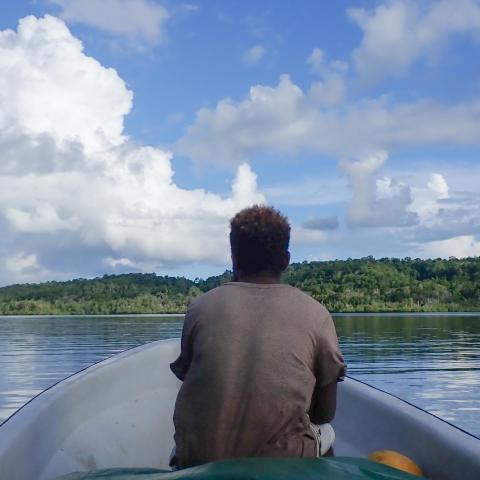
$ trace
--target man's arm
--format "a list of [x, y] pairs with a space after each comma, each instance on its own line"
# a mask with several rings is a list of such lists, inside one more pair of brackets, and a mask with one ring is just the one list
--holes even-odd
[[339, 348], [338, 340], [333, 320], [328, 311], [322, 306], [323, 312], [322, 313], [323, 321], [317, 337], [317, 341], [314, 364], [314, 372], [316, 379], [316, 385], [312, 397], [310, 412], [310, 417], [313, 422], [318, 424], [330, 422], [334, 418], [336, 409], [337, 387], [337, 382], [342, 380], [346, 372], [346, 365]]
[[192, 305], [191, 304], [185, 316], [182, 330], [181, 347], [181, 351], [179, 357], [172, 363], [169, 365], [171, 370], [179, 380], [184, 381], [187, 372], [190, 366], [193, 356], [193, 340], [196, 322], [196, 319], [194, 314]]
[[335, 415], [336, 409], [337, 387], [337, 382], [336, 380], [320, 388], [317, 386], [314, 391], [312, 402], [309, 414], [311, 421], [316, 424], [328, 423], [332, 421]]

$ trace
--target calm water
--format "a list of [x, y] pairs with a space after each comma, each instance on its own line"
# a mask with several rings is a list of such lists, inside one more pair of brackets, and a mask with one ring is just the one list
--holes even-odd
[[[397, 395], [475, 434], [480, 437], [480, 315], [343, 315], [334, 317], [342, 349], [349, 365], [349, 375]], [[0, 422], [39, 392], [65, 377], [93, 363], [133, 346], [154, 340], [180, 336], [183, 318], [178, 316], [117, 316], [113, 317], [0, 317]]]

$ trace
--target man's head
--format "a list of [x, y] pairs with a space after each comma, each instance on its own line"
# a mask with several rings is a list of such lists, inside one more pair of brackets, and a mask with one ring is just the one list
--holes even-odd
[[290, 256], [288, 251], [290, 232], [290, 226], [287, 218], [274, 208], [255, 205], [239, 212], [230, 221], [231, 230], [230, 239], [234, 272], [249, 275], [263, 273], [278, 275], [288, 266]]

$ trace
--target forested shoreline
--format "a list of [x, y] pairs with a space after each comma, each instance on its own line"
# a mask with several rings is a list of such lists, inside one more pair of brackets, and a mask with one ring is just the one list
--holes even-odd
[[[295, 263], [290, 266], [283, 276], [283, 281], [301, 289], [323, 303], [333, 312], [417, 312], [480, 311], [480, 257], [460, 259], [453, 258], [432, 260], [383, 258], [377, 260], [371, 257], [356, 259]], [[61, 315], [84, 314], [183, 313], [195, 297], [231, 279], [231, 272], [226, 271], [222, 274], [204, 279], [191, 279], [135, 273], [105, 276], [93, 279], [79, 279], [63, 282], [15, 285], [0, 288], [0, 315], [15, 315], [56, 314]]]

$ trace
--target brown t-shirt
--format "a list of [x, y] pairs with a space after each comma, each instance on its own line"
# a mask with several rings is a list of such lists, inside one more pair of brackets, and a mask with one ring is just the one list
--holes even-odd
[[187, 311], [183, 328], [180, 357], [171, 365], [172, 372], [183, 382], [176, 401], [174, 416], [177, 463], [181, 468], [226, 458], [261, 456], [316, 456], [315, 440], [309, 428], [309, 411], [315, 386], [324, 386], [345, 375], [345, 364], [339, 349], [333, 320], [324, 306], [296, 288], [281, 284], [262, 284], [231, 282], [212, 290], [195, 300]]

